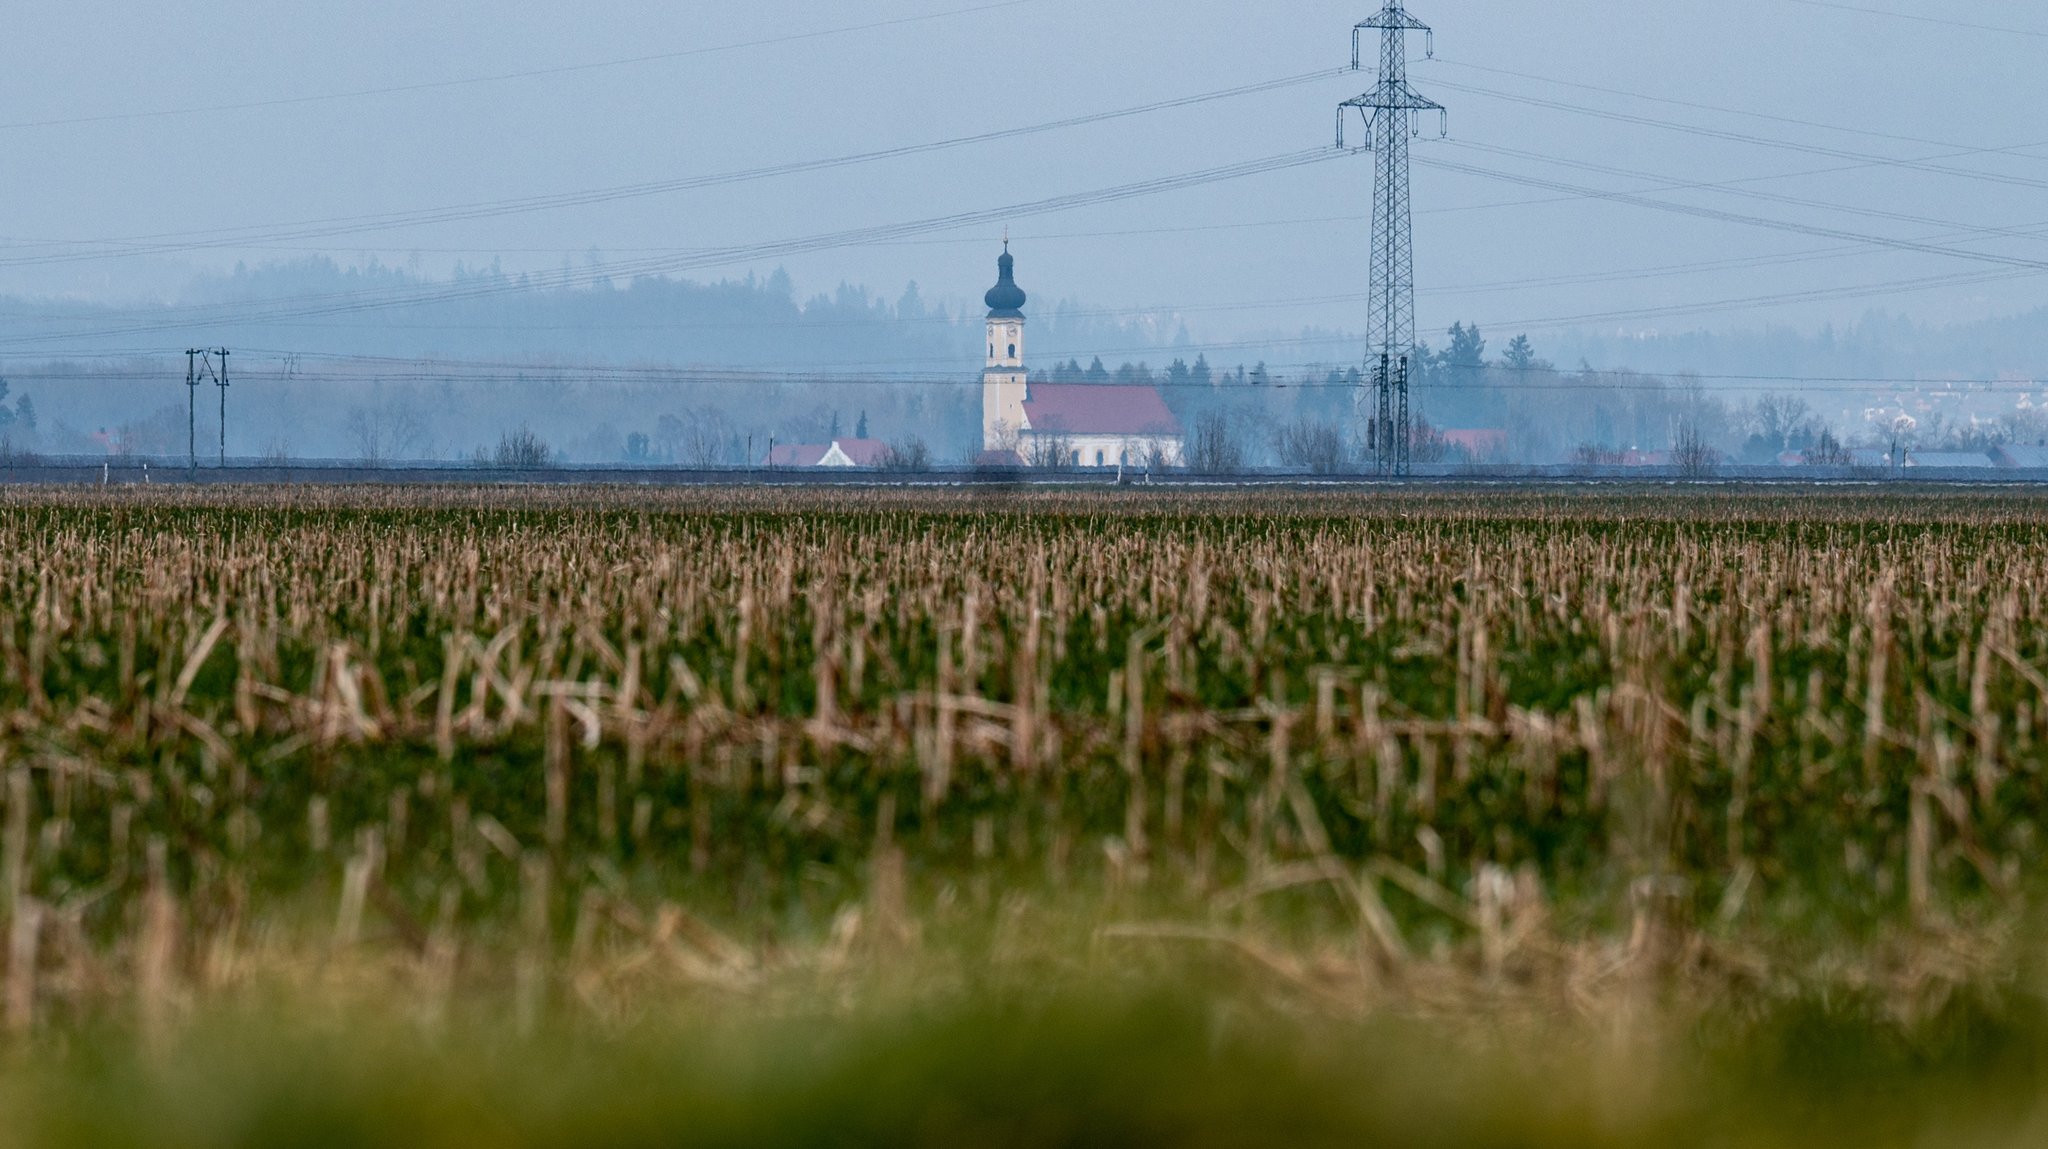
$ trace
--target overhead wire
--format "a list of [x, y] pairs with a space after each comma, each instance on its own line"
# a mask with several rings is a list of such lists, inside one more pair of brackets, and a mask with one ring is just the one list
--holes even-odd
[[[1434, 87], [1527, 105], [1725, 141], [1927, 173], [2034, 189], [2048, 189], [2048, 179], [2036, 178], [1950, 167], [1923, 160], [1888, 157], [1828, 146], [1766, 137], [1586, 106], [1578, 104], [1435, 79]], [[1962, 149], [1941, 158], [2022, 153], [2048, 146], [2048, 140], [2016, 145]]]
[[[1681, 99], [1651, 94], [1634, 90], [1592, 84], [1524, 71], [1477, 64], [1438, 55], [1431, 59], [1432, 64], [1538, 82], [1568, 88], [1700, 111], [1736, 116], [1774, 123], [1898, 142], [1947, 148], [1955, 146], [1954, 140], [1908, 135]], [[2031, 152], [2013, 150], [2012, 154], [2032, 159], [2048, 159]]]
[[1899, 11], [1852, 5], [1826, 0], [1789, 0], [1789, 2], [1810, 7], [1835, 10], [1863, 15], [1872, 15], [1907, 21], [1971, 30], [1984, 31], [2038, 38], [2048, 38], [2048, 31], [1985, 24]]
[[863, 152], [660, 181], [410, 211], [204, 231], [167, 233], [100, 241], [33, 241], [39, 244], [83, 243], [117, 247], [121, 250], [0, 257], [0, 267], [17, 267], [239, 247], [249, 244], [363, 234], [592, 205], [758, 181], [908, 157], [1043, 134], [1295, 87], [1344, 74], [1340, 69], [1321, 69], [1227, 88], [1021, 126]]
[[1913, 252], [2036, 270], [2048, 270], [2048, 262], [1939, 244], [1860, 233], [1837, 228], [1745, 214], [1701, 206], [1657, 199], [1640, 193], [1619, 192], [1480, 167], [1432, 157], [1415, 157], [1414, 164], [1510, 183], [1705, 219]]
[[[1759, 262], [1785, 258], [1794, 259], [1831, 257], [1835, 253], [1850, 253], [1873, 245], [1898, 249], [1923, 251], [1927, 253], [1971, 258], [1982, 254], [1966, 252], [1962, 249], [1938, 248], [1907, 241], [1895, 241], [1880, 237], [1864, 236], [1832, 229], [1801, 229], [1781, 221], [1769, 221], [1755, 217], [1739, 218], [1733, 213], [1716, 213], [1709, 218], [1725, 218], [1754, 225], [1776, 227], [1782, 230], [1789, 229], [1803, 230], [1805, 234], [1809, 234], [1842, 239], [1849, 242], [1845, 247], [1789, 257], [1760, 257]], [[1033, 131], [1051, 130], [1057, 126], [1069, 126], [1075, 123], [1132, 114], [1209, 98], [1220, 98], [1249, 91], [1267, 90], [1288, 84], [1305, 82], [1332, 74], [1326, 71], [1234, 89], [1187, 98], [1183, 101], [1172, 101], [1088, 117], [1084, 117], [1000, 133], [986, 133], [981, 136], [964, 138], [961, 142], [976, 141]], [[728, 178], [766, 178], [773, 174], [781, 174], [792, 167], [808, 170], [817, 165], [845, 162], [865, 162], [871, 158], [883, 158], [895, 154], [904, 154], [946, 146], [959, 146], [959, 142], [946, 141], [923, 145], [915, 145], [908, 149], [866, 154], [853, 157], [840, 157], [835, 160], [813, 161], [803, 165], [785, 165], [779, 168], [759, 169], [744, 173], [727, 173]], [[1909, 222], [1936, 224], [1974, 231], [1980, 234], [1993, 234], [2010, 237], [2021, 233], [2013, 229], [1970, 228], [1965, 225], [1948, 225], [1940, 221], [1928, 220], [1923, 217], [1911, 217], [1898, 213], [1884, 213], [1854, 209], [1791, 197], [1772, 197], [1767, 193], [1760, 193], [1766, 198], [1776, 198], [1781, 201], [1807, 206], [1856, 211], [1860, 214], [1869, 214], [1882, 218], [1891, 218]], [[761, 250], [760, 246], [750, 249], [740, 247], [709, 249], [681, 249], [665, 254], [661, 259], [636, 261], [641, 265], [665, 262], [672, 266], [680, 266], [694, 260], [708, 258], [747, 258], [736, 253]], [[1566, 199], [1586, 199], [1632, 202], [1627, 197], [1629, 193], [1610, 193], [1595, 189], [1579, 188], [1564, 184], [1527, 181], [1508, 176], [1503, 173], [1486, 173], [1495, 178], [1503, 178], [1529, 186], [1544, 187], [1554, 190], [1566, 190]], [[345, 314], [364, 309], [381, 309], [393, 306], [406, 306], [419, 300], [400, 300], [393, 302], [382, 301], [370, 302], [360, 302], [346, 306], [326, 307], [318, 311], [298, 312], [303, 316]], [[630, 272], [619, 266], [596, 268], [579, 276], [565, 277], [564, 282], [571, 285], [587, 284], [602, 279], [609, 279], [631, 274], [649, 274], [655, 272]], [[496, 292], [479, 289], [475, 292], [467, 292], [456, 295], [443, 292], [423, 302], [438, 302], [451, 301], [457, 298], [474, 298], [478, 293], [489, 294]], [[1794, 177], [1780, 176], [1749, 177], [1744, 181], [1721, 181], [1716, 185], [1694, 185], [1714, 190], [1728, 190], [1726, 185], [1737, 182], [1759, 182], [1763, 180]], [[1795, 146], [1788, 142], [1746, 138], [1734, 133], [1720, 133], [1726, 138], [1740, 139], [1744, 142], [1757, 142], [1772, 146]], [[1654, 206], [1661, 210], [1677, 210], [1692, 214], [1700, 214], [1682, 205], [1678, 205], [1648, 201], [1638, 206]], [[1600, 168], [1589, 165], [1578, 165], [1589, 169], [1630, 176], [1634, 178], [1657, 179], [1644, 173], [1630, 173], [1620, 169]], [[1899, 164], [1908, 162], [1885, 157], [1866, 156], [1859, 157], [1862, 164]], [[1931, 277], [1916, 281], [1903, 281], [1909, 283], [1937, 283], [1946, 280], [1961, 281], [1979, 277], [1965, 276], [1951, 277]], [[1954, 154], [1959, 155], [2011, 152], [2018, 154], [2019, 148], [1980, 149]], [[1500, 153], [1554, 162], [1551, 158], [1525, 152], [1518, 153], [1511, 149], [1493, 149]], [[1556, 102], [1549, 103], [1566, 110], [1583, 111], [1593, 114], [1614, 114], [1592, 109], [1584, 109]], [[2033, 263], [2015, 265], [2023, 269], [2018, 274], [2035, 274], [2037, 265]], [[1663, 123], [1657, 126], [1675, 127], [1680, 130], [1697, 131], [1712, 131], [1687, 125], [1674, 125]], [[1845, 159], [1856, 154], [1832, 150], [1822, 150], [1819, 154], [1833, 154]], [[844, 238], [842, 232], [842, 238], [832, 246], [850, 246], [857, 241]], [[1354, 296], [1325, 297], [1323, 301], [1346, 301]], [[264, 317], [263, 322], [283, 321], [285, 315]], [[1899, 286], [1899, 281], [1889, 284], [1873, 285], [1881, 289], [1889, 289]], [[1479, 92], [1511, 99], [1518, 98], [1497, 93], [1489, 93], [1482, 89], [1472, 89]], [[1249, 307], [1270, 306], [1279, 304], [1250, 304], [1246, 305], [1224, 305], [1234, 307]], [[1143, 313], [1156, 309], [1134, 309], [1135, 313]], [[144, 329], [131, 328], [127, 333], [139, 333]], [[1677, 190], [1677, 187], [1654, 189], [1660, 191]], [[343, 296], [355, 296], [361, 293], [339, 293]], [[1653, 268], [1647, 272], [1637, 274], [1658, 274]], [[1470, 145], [1485, 150], [1489, 145]], [[1643, 116], [1632, 118], [1649, 122]], [[824, 237], [812, 237], [813, 242]], [[1955, 173], [1977, 175], [1982, 173]], [[1703, 108], [1711, 108], [1706, 105], [1697, 105]], [[1016, 209], [1000, 209], [1007, 212]], [[956, 226], [972, 226], [965, 223]], [[1705, 306], [1721, 306], [1717, 303]], [[2039, 238], [2030, 234], [2028, 238]], [[1828, 126], [1808, 124], [1807, 126]], [[1933, 158], [1953, 158], [1946, 156]], [[1725, 111], [1729, 109], [1710, 109]], [[702, 177], [713, 179], [720, 177]], [[781, 245], [763, 245], [769, 247]], [[809, 241], [792, 241], [800, 243]], [[2029, 147], [2039, 145], [2023, 145]]]
[[644, 65], [948, 19], [1023, 6], [1041, 0], [1002, 0], [970, 7], [697, 48], [486, 75], [335, 92], [178, 108], [133, 111], [0, 123], [0, 130], [16, 130], [170, 118], [305, 105], [475, 86]]
[[[672, 269], [705, 265], [707, 261], [740, 260], [759, 255], [761, 249], [728, 248], [688, 251], [656, 261], [639, 261], [633, 264], [602, 267], [587, 273], [583, 279], [587, 282], [614, 278], [619, 276], [650, 273], [647, 269], [657, 263]], [[1323, 74], [1318, 73], [1300, 77], [1295, 77], [1232, 89], [1227, 89], [1220, 93], [1210, 93], [1203, 96], [1186, 98], [1191, 100], [1213, 98], [1255, 90], [1265, 90], [1286, 84], [1302, 82]], [[871, 233], [864, 236], [850, 235], [840, 237], [832, 246], [846, 246], [866, 242], [885, 242], [889, 239], [899, 239], [904, 237], [899, 230], [886, 233]], [[1568, 198], [1614, 198], [1618, 193], [1603, 192], [1596, 189], [1574, 188], [1552, 184], [1547, 186], [1566, 191]], [[1703, 182], [1692, 185], [1675, 184], [1671, 187], [1696, 186], [1726, 190], [1732, 182], [1748, 182], [1767, 177], [1750, 177], [1744, 181], [1717, 181]], [[1859, 243], [1884, 243], [1896, 245], [1896, 241], [1883, 240], [1875, 237], [1855, 236], [1851, 233], [1831, 232]], [[475, 294], [478, 289], [452, 292], [443, 290], [432, 293], [436, 299], [445, 299], [460, 295]], [[403, 299], [396, 301], [384, 301], [363, 305], [379, 307], [402, 306], [419, 300]], [[1864, 210], [1806, 200], [1794, 200], [1805, 204], [1854, 211]], [[1120, 113], [1108, 113], [1100, 115], [1133, 114], [1140, 110], [1150, 110], [1161, 105], [1147, 105], [1142, 109], [1127, 109]], [[998, 214], [1009, 215], [1016, 214], [1021, 210], [1044, 210], [1035, 206], [1029, 209], [1001, 209]], [[304, 313], [302, 309], [298, 312], [270, 317], [277, 319], [302, 317]], [[2017, 234], [2011, 229], [1979, 229], [2006, 235]], [[1862, 162], [1888, 162], [1884, 157], [1864, 157]], [[362, 293], [340, 293], [347, 296], [358, 296]], [[1629, 173], [1646, 178], [1655, 178], [1639, 173]], [[1773, 193], [1751, 193], [1768, 196]], [[1920, 217], [1906, 217], [1920, 221]], [[1898, 213], [1892, 213], [1892, 217], [1896, 218]], [[1068, 124], [1074, 121], [1061, 121]], [[1533, 153], [1520, 153], [1527, 156]], [[1046, 126], [1039, 126], [1042, 131]], [[1182, 101], [1171, 101], [1176, 104]], [[496, 289], [480, 289], [487, 291]]]
[[[288, 379], [274, 380], [255, 371], [241, 376], [252, 383], [381, 385], [394, 383], [505, 384], [570, 382], [629, 385], [708, 384], [778, 386], [924, 386], [978, 388], [983, 384], [970, 373], [882, 374], [824, 369], [804, 370], [545, 365], [318, 354], [251, 349], [257, 356], [328, 361], [330, 369], [295, 368]], [[2043, 394], [2048, 382], [2000, 377], [1918, 377], [1638, 371], [1629, 369], [1567, 370], [1546, 365], [1522, 368], [1490, 363], [1479, 370], [1518, 379], [1511, 387], [1516, 391], [1597, 392], [1636, 390], [1701, 389], [1708, 383], [1745, 384], [1721, 391], [1749, 392], [1761, 386], [1799, 385], [1803, 390], [1860, 394], [1887, 389], [1984, 394]], [[1210, 382], [1153, 377], [1152, 385], [1165, 390], [1217, 390], [1243, 396], [1261, 391], [1350, 390], [1358, 385], [1340, 373], [1334, 381], [1330, 364], [1266, 365], [1269, 372], [1312, 371], [1323, 377], [1271, 378], [1262, 384], [1220, 382], [1232, 373], [1218, 370]], [[75, 372], [10, 372], [10, 378], [29, 381], [63, 380], [108, 383], [168, 380], [171, 361], [166, 357], [160, 370], [131, 369], [83, 374]], [[1432, 390], [1493, 390], [1491, 383], [1431, 383]], [[362, 368], [353, 372], [337, 369], [350, 363]]]
[[[1666, 177], [1633, 169], [1466, 140], [1450, 140], [1451, 146], [1590, 172], [1663, 184], [1648, 191], [1703, 190], [1791, 206], [1819, 209], [1830, 212], [1943, 228], [1950, 231], [1993, 238], [2038, 240], [2044, 237], [2039, 232], [2026, 229], [1963, 223], [1908, 213], [1872, 208], [1770, 192], [1741, 185], [1752, 181], [1719, 181], [1689, 185], [1668, 183]], [[1847, 171], [1854, 167], [1831, 170]]]
[[[384, 293], [343, 292], [255, 306], [231, 305], [236, 314], [214, 322], [256, 323], [267, 319], [300, 318], [492, 296], [544, 287], [574, 287], [625, 277], [673, 273], [807, 253], [892, 238], [976, 226], [1160, 194], [1342, 158], [1352, 153], [1326, 148], [1315, 148], [1116, 186], [982, 210], [749, 245], [709, 249], [692, 255], [638, 260], [596, 269], [573, 270], [522, 277], [522, 281], [494, 280]], [[47, 342], [52, 338], [115, 337], [190, 326], [192, 318], [163, 318], [153, 322], [63, 335], [10, 336], [0, 343]], [[212, 304], [164, 311], [158, 315], [219, 316], [227, 305]]]

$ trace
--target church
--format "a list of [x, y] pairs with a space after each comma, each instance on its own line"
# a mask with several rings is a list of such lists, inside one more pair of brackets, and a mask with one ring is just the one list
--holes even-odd
[[1006, 242], [998, 262], [999, 282], [986, 295], [988, 344], [983, 383], [984, 464], [1099, 467], [1179, 466], [1182, 460], [1182, 428], [1155, 386], [1031, 383], [1024, 365], [1025, 305], [1028, 297], [1015, 281], [1015, 261]]

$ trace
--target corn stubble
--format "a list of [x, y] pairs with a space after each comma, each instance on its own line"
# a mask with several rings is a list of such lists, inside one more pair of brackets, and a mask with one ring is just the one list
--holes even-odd
[[[2041, 1077], [1998, 1068], [2044, 1056], [2030, 964], [2048, 732], [2048, 502], [2013, 495], [1032, 495], [1004, 499], [879, 489], [847, 493], [322, 492], [11, 494], [0, 505], [0, 935], [6, 945], [0, 1016], [25, 1058], [90, 1041], [137, 1049], [137, 1074], [156, 1082], [228, 1018], [316, 1017], [412, 1050], [688, 1033], [764, 1052], [814, 1020], [920, 1065], [970, 1017], [1071, 1050], [1058, 1019], [1077, 997], [1137, 1019], [1163, 993], [1208, 1041], [1302, 1048], [1298, 1086], [1326, 1070], [1372, 1097], [1411, 1077], [1382, 1052], [1376, 1087], [1352, 1075], [1365, 1044], [1459, 1050], [1520, 1142], [1681, 1144], [1727, 1090], [1755, 1111], [1824, 1046], [1899, 1097], [1933, 1065], [2038, 1096]], [[877, 1115], [879, 1141], [998, 1143], [998, 1121], [920, 1141]], [[1700, 1047], [1783, 1071], [1775, 1083], [1703, 1068]], [[899, 1019], [951, 1010], [920, 1055], [903, 1052]], [[1332, 1101], [1332, 1138], [1398, 1129]], [[1998, 1131], [2043, 1129], [2023, 1106]]]

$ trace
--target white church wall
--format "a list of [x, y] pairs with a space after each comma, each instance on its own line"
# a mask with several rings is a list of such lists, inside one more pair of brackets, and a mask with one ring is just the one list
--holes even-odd
[[[1156, 450], [1168, 466], [1179, 466], [1181, 462], [1181, 445], [1178, 438], [1165, 436], [1079, 435], [1051, 435], [1066, 445], [1073, 465], [1084, 467], [1145, 467]], [[1023, 453], [1028, 457], [1031, 453], [1028, 442]]]

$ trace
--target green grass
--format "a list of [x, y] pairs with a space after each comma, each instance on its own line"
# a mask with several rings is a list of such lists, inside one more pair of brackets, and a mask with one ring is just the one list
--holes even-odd
[[12, 493], [0, 511], [0, 999], [9, 1136], [24, 1145], [333, 1143], [1356, 1144], [2026, 1144], [2036, 1132], [2044, 1026], [2032, 970], [2048, 736], [2048, 500], [2017, 494], [1029, 494], [998, 502], [946, 492], [274, 492]]

